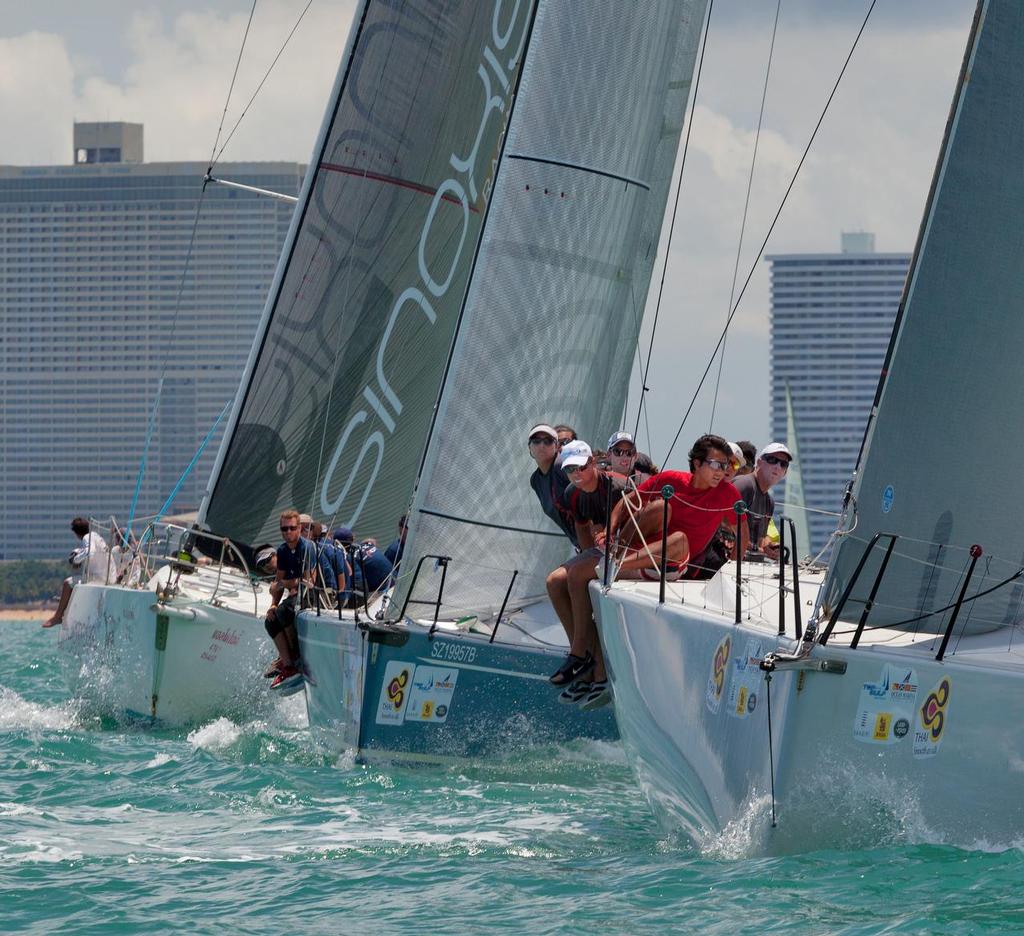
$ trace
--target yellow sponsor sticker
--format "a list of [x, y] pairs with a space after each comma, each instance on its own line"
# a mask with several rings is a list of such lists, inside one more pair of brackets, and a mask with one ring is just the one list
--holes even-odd
[[883, 741], [888, 740], [892, 721], [892, 717], [891, 713], [883, 712], [879, 712], [876, 716], [873, 739], [877, 741]]

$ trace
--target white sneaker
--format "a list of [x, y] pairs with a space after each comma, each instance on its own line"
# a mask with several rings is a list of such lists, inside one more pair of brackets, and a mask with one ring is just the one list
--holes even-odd
[[578, 704], [582, 711], [590, 711], [598, 709], [612, 702], [612, 694], [611, 689], [607, 680], [593, 682], [590, 686], [588, 692], [580, 698]]
[[578, 703], [589, 694], [592, 684], [589, 679], [576, 679], [559, 694], [558, 699], [559, 703], [568, 705]]

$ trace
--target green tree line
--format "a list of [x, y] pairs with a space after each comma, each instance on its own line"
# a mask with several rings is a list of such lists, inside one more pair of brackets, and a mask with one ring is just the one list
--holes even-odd
[[62, 580], [71, 572], [67, 560], [16, 560], [0, 562], [0, 605], [17, 605], [33, 603], [49, 599], [60, 592]]

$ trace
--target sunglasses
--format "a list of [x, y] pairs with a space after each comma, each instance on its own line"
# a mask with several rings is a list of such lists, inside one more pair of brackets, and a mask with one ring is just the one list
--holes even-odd
[[563, 468], [566, 475], [572, 475], [591, 467], [592, 462], [588, 462], [583, 465], [577, 465], [567, 466]]
[[570, 442], [574, 440], [570, 438], [560, 439], [559, 437], [558, 442], [558, 446], [563, 447]]
[[287, 526], [283, 525], [279, 528], [283, 532], [293, 531], [299, 529], [299, 526], [294, 525]]
[[546, 436], [538, 436], [529, 438], [529, 444], [534, 445], [554, 445], [556, 441]]
[[738, 471], [743, 464], [735, 460], [729, 463], [734, 471]]
[[623, 449], [617, 448], [611, 448], [611, 454], [620, 457], [633, 456], [636, 452], [635, 448], [627, 448]]
[[766, 455], [761, 457], [767, 463], [774, 466], [781, 466], [787, 469], [790, 463], [789, 460], [783, 457], [779, 457], [774, 455]]
[[703, 462], [713, 470], [720, 471], [725, 471], [728, 467], [727, 463], [716, 459], [707, 459]]

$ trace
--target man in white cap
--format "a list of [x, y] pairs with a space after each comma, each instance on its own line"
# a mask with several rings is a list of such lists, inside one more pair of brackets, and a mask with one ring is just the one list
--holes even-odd
[[607, 444], [609, 466], [612, 471], [625, 477], [632, 479], [635, 484], [639, 484], [646, 480], [651, 475], [637, 469], [637, 462], [640, 457], [632, 434], [624, 430], [619, 430], [610, 437]]
[[598, 577], [598, 568], [603, 552], [598, 543], [603, 540], [609, 505], [613, 508], [623, 494], [624, 480], [599, 470], [589, 444], [578, 440], [567, 443], [562, 450], [562, 467], [572, 482], [565, 492], [565, 502], [574, 519], [580, 554], [559, 566], [547, 578], [548, 594], [570, 641], [569, 653], [563, 664], [550, 678], [551, 684], [566, 687], [558, 699], [565, 703], [576, 703], [586, 710], [599, 707], [611, 701], [602, 653], [593, 617], [593, 611], [588, 584]]
[[543, 512], [563, 531], [573, 544], [577, 545], [575, 526], [564, 504], [564, 493], [569, 484], [569, 478], [556, 463], [556, 458], [560, 452], [556, 428], [546, 424], [538, 424], [531, 429], [528, 435], [529, 452], [537, 466], [530, 478], [530, 484], [540, 502]]
[[778, 557], [778, 546], [767, 537], [767, 530], [775, 508], [774, 498], [769, 492], [771, 488], [784, 479], [793, 456], [784, 443], [771, 442], [758, 453], [754, 473], [737, 478], [733, 483], [748, 507], [747, 520], [751, 545], [764, 551], [766, 555], [773, 559]]

